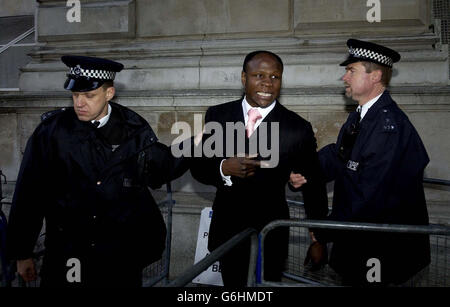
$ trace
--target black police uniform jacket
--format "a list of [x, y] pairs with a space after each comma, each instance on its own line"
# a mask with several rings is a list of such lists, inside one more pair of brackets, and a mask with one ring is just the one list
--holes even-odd
[[[342, 221], [397, 224], [428, 225], [428, 216], [422, 181], [424, 169], [428, 163], [429, 159], [421, 139], [407, 117], [392, 99], [388, 91], [385, 91], [375, 104], [370, 108], [360, 123], [360, 130], [353, 147], [348, 156], [342, 158], [342, 152], [345, 152], [343, 139], [353, 123], [359, 119], [357, 112], [352, 112], [340, 131], [336, 144], [331, 144], [319, 150], [319, 158], [328, 181], [335, 180], [332, 211], [328, 219]], [[334, 232], [333, 238], [334, 244], [329, 263], [340, 273], [353, 282], [367, 283], [367, 273], [374, 265], [368, 259], [376, 258], [380, 261], [381, 273], [381, 283], [402, 283], [429, 263], [430, 259], [429, 239], [427, 235], [366, 233], [346, 233]]]
[[[213, 213], [210, 227], [208, 247], [211, 252], [235, 235], [249, 227], [258, 231], [275, 219], [289, 219], [289, 211], [286, 199], [285, 190], [291, 171], [296, 171], [308, 177], [308, 183], [303, 186], [303, 195], [307, 217], [317, 219], [327, 217], [328, 208], [325, 182], [319, 174], [320, 168], [316, 147], [316, 140], [310, 123], [286, 108], [277, 101], [275, 106], [248, 139], [244, 132], [239, 135], [238, 129], [232, 131], [226, 126], [240, 123], [244, 128], [243, 99], [211, 107], [207, 111], [205, 117], [205, 125], [211, 122], [219, 123], [223, 134], [204, 134], [204, 144], [215, 143], [215, 148], [222, 147], [223, 153], [209, 158], [205, 156], [191, 167], [193, 177], [203, 183], [215, 186], [217, 190], [213, 205]], [[239, 148], [239, 143], [243, 138], [245, 145], [245, 153], [252, 153], [249, 143], [252, 138], [257, 144], [257, 159], [266, 160], [271, 159], [275, 160], [274, 156], [265, 157], [264, 149], [271, 149], [272, 153], [279, 152], [278, 163], [268, 168], [257, 169], [254, 175], [247, 178], [231, 177], [232, 186], [225, 186], [220, 173], [220, 163], [224, 158], [244, 153]], [[273, 279], [281, 275], [288, 248], [288, 228], [279, 228], [269, 232], [265, 242], [265, 278], [270, 280], [269, 272], [273, 272]], [[236, 261], [249, 262], [249, 244], [235, 249], [226, 255], [236, 254]], [[246, 265], [240, 266], [236, 262], [233, 266], [245, 284], [247, 276]], [[267, 132], [267, 143], [260, 143], [263, 132]], [[274, 127], [277, 123], [279, 135], [271, 135], [277, 131]]]
[[66, 274], [71, 266], [66, 265], [70, 258], [79, 259], [81, 266], [81, 284], [98, 286], [110, 282], [117, 285], [128, 281], [117, 279], [138, 278], [142, 268], [160, 258], [165, 246], [166, 230], [164, 220], [148, 188], [156, 188], [172, 179], [178, 161], [171, 156], [169, 148], [159, 142], [148, 123], [136, 113], [115, 103], [109, 103], [112, 107], [111, 117], [106, 125], [115, 122], [116, 130], [122, 134], [120, 146], [112, 152], [104, 146], [104, 142], [97, 129], [91, 123], [78, 120], [73, 108], [69, 108], [42, 121], [28, 141], [17, 181], [8, 227], [8, 253], [11, 259], [23, 259], [30, 258], [44, 218], [46, 222], [45, 254], [42, 272], [43, 282], [50, 285], [63, 285], [67, 283]]

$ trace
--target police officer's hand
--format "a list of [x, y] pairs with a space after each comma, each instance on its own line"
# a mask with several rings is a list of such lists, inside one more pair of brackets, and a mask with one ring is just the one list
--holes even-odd
[[298, 174], [293, 172], [292, 171], [290, 175], [289, 184], [290, 184], [296, 189], [300, 188], [303, 184], [307, 183], [307, 181], [305, 177], [300, 174]]
[[305, 267], [310, 261], [312, 265], [312, 266], [311, 270], [314, 271], [319, 270], [323, 266], [328, 263], [328, 255], [327, 248], [326, 244], [322, 244], [317, 241], [314, 242], [310, 244], [304, 263]]
[[37, 276], [34, 262], [32, 258], [28, 258], [28, 259], [21, 260], [17, 260], [17, 271], [19, 275], [23, 278], [25, 282], [27, 282], [36, 280]]
[[244, 156], [246, 157], [232, 157], [225, 160], [222, 165], [222, 171], [225, 176], [234, 176], [238, 177], [243, 178], [249, 177], [254, 175], [257, 168], [260, 168], [260, 161], [253, 159], [257, 158], [255, 157]]

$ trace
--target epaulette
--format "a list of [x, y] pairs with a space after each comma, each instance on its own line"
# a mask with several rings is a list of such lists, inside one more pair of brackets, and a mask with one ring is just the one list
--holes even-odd
[[393, 120], [391, 115], [389, 111], [385, 108], [382, 111], [384, 116], [383, 131], [386, 132], [392, 132], [396, 131], [397, 127], [396, 122]]
[[45, 113], [41, 115], [41, 121], [44, 121], [49, 119], [50, 118], [54, 117], [54, 116], [63, 112], [67, 109], [66, 108], [62, 108], [60, 109], [52, 110]]

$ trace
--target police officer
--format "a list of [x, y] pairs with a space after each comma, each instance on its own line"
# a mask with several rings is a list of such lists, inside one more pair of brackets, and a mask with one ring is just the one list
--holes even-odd
[[[348, 58], [340, 65], [345, 67], [346, 71], [343, 78], [346, 96], [358, 102], [357, 110], [351, 113], [340, 131], [336, 144], [327, 145], [319, 151], [319, 156], [327, 181], [335, 180], [332, 211], [328, 219], [340, 221], [424, 225], [428, 225], [428, 217], [422, 181], [424, 169], [430, 160], [417, 132], [405, 114], [392, 99], [387, 88], [391, 79], [393, 63], [400, 61], [400, 56], [395, 50], [373, 43], [349, 38], [347, 42], [349, 49]], [[402, 284], [427, 266], [430, 261], [430, 252], [429, 239], [427, 235], [334, 232], [332, 233], [316, 233], [315, 240], [334, 242], [330, 257], [330, 265], [343, 277], [344, 283], [349, 285]], [[380, 269], [375, 279], [366, 277], [374, 258]], [[298, 175], [291, 175], [291, 181], [297, 188], [303, 179]]]
[[115, 94], [114, 76], [124, 68], [121, 63], [99, 58], [79, 56], [63, 56], [62, 60], [70, 69], [64, 88], [72, 92], [73, 107], [48, 112], [42, 116], [42, 121], [28, 140], [15, 189], [8, 227], [8, 253], [11, 259], [17, 260], [17, 272], [27, 281], [36, 279], [36, 272], [32, 257], [33, 249], [45, 218], [46, 224], [45, 252], [41, 275], [41, 285], [54, 287], [77, 286], [89, 287], [118, 286], [136, 287], [141, 285], [142, 269], [160, 258], [165, 246], [166, 230], [164, 220], [148, 188], [156, 188], [182, 174], [187, 168], [186, 161], [181, 158], [175, 160], [168, 147], [160, 143], [149, 124], [140, 116], [129, 109], [111, 101]]

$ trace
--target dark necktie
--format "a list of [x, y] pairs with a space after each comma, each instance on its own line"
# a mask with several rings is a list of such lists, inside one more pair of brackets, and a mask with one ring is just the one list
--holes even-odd
[[91, 124], [96, 128], [98, 128], [99, 124], [100, 126], [100, 121], [95, 121]]
[[344, 161], [348, 161], [360, 130], [361, 113], [361, 109], [359, 106], [356, 111], [356, 115], [352, 123], [349, 124], [345, 129], [343, 134], [341, 143], [338, 151], [339, 155]]
[[357, 114], [358, 114], [357, 123], [358, 133], [359, 131], [361, 119], [361, 113], [362, 109], [359, 105], [356, 110]]

